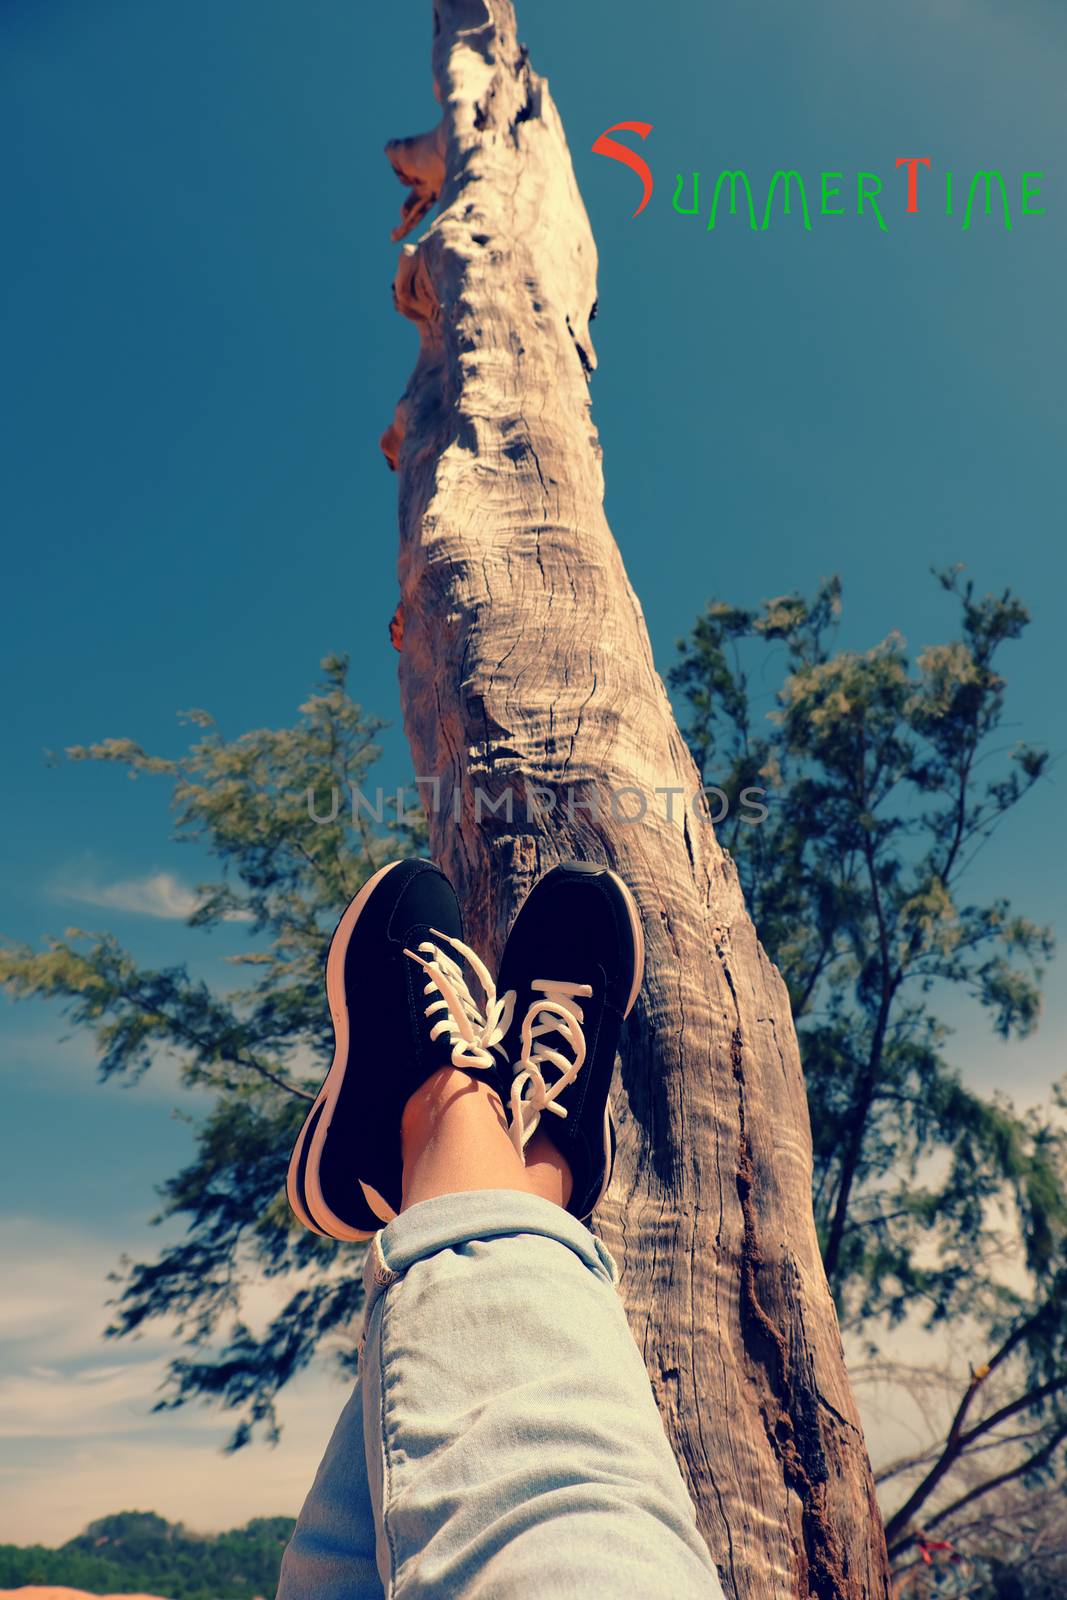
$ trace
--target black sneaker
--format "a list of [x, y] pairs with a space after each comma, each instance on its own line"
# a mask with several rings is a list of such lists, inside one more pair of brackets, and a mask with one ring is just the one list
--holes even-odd
[[[310, 1230], [343, 1240], [367, 1239], [397, 1213], [402, 1200], [401, 1116], [407, 1099], [434, 1071], [453, 1066], [497, 1084], [502, 1035], [510, 1020], [511, 1006], [497, 1001], [491, 978], [478, 957], [462, 943], [461, 913], [452, 885], [433, 862], [408, 859], [387, 864], [366, 883], [347, 908], [333, 936], [326, 965], [326, 988], [336, 1040], [332, 1066], [298, 1136], [289, 1165], [287, 1192], [293, 1211]], [[478, 1010], [451, 949], [465, 957], [487, 992], [485, 1016]]]
[[498, 975], [498, 990], [508, 1001], [515, 992], [514, 1012], [504, 1042], [512, 1081], [504, 1096], [515, 1146], [520, 1154], [539, 1125], [569, 1162], [574, 1187], [567, 1209], [584, 1222], [608, 1188], [614, 1160], [615, 1138], [609, 1094], [621, 1025], [636, 1000], [643, 976], [644, 944], [640, 918], [632, 895], [618, 875], [601, 865], [574, 862], [557, 865], [538, 881], [522, 905], [507, 940]]

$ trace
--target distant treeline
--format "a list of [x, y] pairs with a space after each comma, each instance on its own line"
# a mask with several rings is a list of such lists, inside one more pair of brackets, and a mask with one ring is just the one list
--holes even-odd
[[101, 1594], [141, 1591], [173, 1600], [271, 1600], [275, 1593], [281, 1556], [295, 1524], [290, 1517], [253, 1518], [245, 1527], [214, 1535], [198, 1535], [153, 1513], [123, 1512], [96, 1520], [81, 1534], [56, 1549], [39, 1546], [0, 1545], [0, 1589], [32, 1584], [67, 1586]]

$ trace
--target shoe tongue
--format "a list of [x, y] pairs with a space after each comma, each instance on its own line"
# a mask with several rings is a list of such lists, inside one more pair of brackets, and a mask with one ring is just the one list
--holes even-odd
[[389, 929], [390, 936], [410, 943], [412, 938], [424, 939], [430, 937], [429, 930], [435, 928], [446, 934], [462, 938], [459, 910], [452, 887], [445, 878], [434, 872], [426, 871], [416, 875], [413, 881], [392, 912]]
[[[440, 925], [419, 921], [410, 925], [401, 935], [397, 935], [401, 947], [418, 952], [425, 959], [432, 960], [442, 958], [453, 960], [462, 967], [462, 961], [460, 955], [441, 934]], [[432, 947], [432, 951], [419, 949], [424, 943]]]

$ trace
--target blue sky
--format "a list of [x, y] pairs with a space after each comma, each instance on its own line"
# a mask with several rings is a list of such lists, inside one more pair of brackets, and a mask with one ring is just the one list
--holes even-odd
[[[350, 652], [354, 692], [375, 714], [398, 718], [394, 657], [385, 632], [395, 601], [395, 483], [377, 448], [415, 357], [416, 335], [389, 307], [400, 189], [381, 153], [385, 139], [430, 125], [429, 6], [273, 1], [8, 0], [0, 11], [0, 138], [5, 158], [0, 344], [6, 397], [2, 458], [6, 825], [0, 833], [1, 930], [32, 941], [69, 925], [112, 928], [145, 961], [189, 960], [221, 979], [223, 945], [183, 929], [183, 908], [206, 863], [169, 842], [166, 787], [88, 765], [46, 765], [43, 750], [125, 734], [166, 755], [184, 747], [179, 708], [207, 706], [230, 733], [291, 720], [328, 649]], [[751, 603], [840, 571], [846, 587], [843, 643], [865, 647], [898, 627], [916, 647], [941, 638], [954, 618], [928, 567], [963, 560], [983, 590], [1011, 585], [1032, 605], [1033, 628], [1007, 659], [1011, 735], [1064, 749], [1061, 697], [1065, 336], [1060, 283], [1067, 244], [1062, 107], [1067, 19], [1052, 3], [906, 0], [889, 10], [842, 0], [767, 5], [520, 0], [520, 29], [561, 110], [601, 256], [593, 405], [605, 452], [608, 513], [648, 619], [661, 669], [707, 595]], [[223, 1459], [224, 1418], [145, 1415], [168, 1341], [101, 1347], [105, 1274], [122, 1250], [144, 1251], [155, 1183], [175, 1169], [190, 1141], [167, 1065], [135, 1091], [96, 1085], [90, 1046], [44, 1007], [3, 1007], [0, 1019], [9, 1138], [0, 1196], [8, 1288], [0, 1400], [4, 1461], [0, 1538], [66, 1538], [91, 1516], [132, 1502], [209, 1527], [298, 1506], [342, 1394], [313, 1374], [292, 1398], [283, 1448]], [[776, 221], [760, 234], [671, 212], [675, 173], [746, 166], [762, 194], [776, 166], [883, 176], [888, 232], [861, 218]], [[1008, 893], [1027, 915], [1063, 925], [1060, 767], [975, 869], [975, 897]], [[1058, 968], [1040, 1036], [1009, 1050], [960, 1009], [957, 1056], [973, 1081], [1038, 1099], [1061, 1068]], [[1003, 171], [1014, 203], [1023, 170], [1043, 170], [1045, 213], [1006, 230], [983, 217], [967, 232], [934, 201], [947, 167], [963, 182], [983, 166]], [[596, 135], [618, 120], [647, 120], [656, 193], [637, 220], [637, 179], [589, 151]], [[905, 217], [896, 157], [924, 154], [934, 163], [921, 214]], [[402, 783], [410, 770], [399, 728], [386, 736], [381, 781]]]

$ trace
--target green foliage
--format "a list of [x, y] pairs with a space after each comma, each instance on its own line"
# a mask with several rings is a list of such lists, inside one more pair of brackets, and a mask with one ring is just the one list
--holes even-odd
[[[295, 726], [224, 739], [205, 712], [187, 714], [198, 735], [181, 761], [153, 757], [129, 739], [69, 750], [71, 759], [118, 762], [133, 776], [159, 776], [172, 784], [177, 837], [198, 843], [221, 865], [218, 880], [200, 886], [191, 925], [206, 931], [237, 919], [251, 935], [248, 952], [230, 959], [246, 981], [220, 994], [179, 966], [146, 971], [107, 934], [71, 932], [39, 951], [17, 946], [0, 948], [0, 980], [12, 996], [52, 997], [96, 1036], [102, 1077], [135, 1080], [166, 1052], [179, 1060], [183, 1082], [210, 1095], [210, 1109], [198, 1120], [196, 1160], [163, 1184], [161, 1219], [180, 1218], [184, 1235], [150, 1262], [126, 1264], [110, 1333], [124, 1336], [156, 1317], [172, 1321], [185, 1344], [157, 1410], [200, 1397], [238, 1410], [241, 1418], [230, 1445], [243, 1445], [258, 1425], [276, 1438], [274, 1396], [329, 1336], [339, 1343], [338, 1359], [350, 1367], [353, 1351], [347, 1332], [362, 1301], [359, 1252], [312, 1236], [291, 1217], [283, 1189], [288, 1152], [331, 1058], [332, 1032], [322, 990], [323, 967], [333, 927], [349, 898], [385, 859], [415, 850], [421, 839], [413, 824], [387, 824], [372, 833], [362, 807], [354, 820], [348, 794], [362, 787], [379, 751], [373, 740], [382, 727], [347, 695], [345, 658], [324, 659], [325, 682], [302, 706]], [[240, 1319], [242, 1285], [261, 1276], [292, 1279], [292, 1294], [265, 1332], [256, 1334]], [[338, 819], [324, 826], [309, 813], [329, 814], [331, 789], [339, 791]]]
[[211, 1536], [199, 1536], [152, 1513], [125, 1512], [95, 1520], [84, 1532], [57, 1549], [0, 1545], [0, 1587], [9, 1588], [25, 1584], [65, 1585], [96, 1593], [135, 1591], [165, 1595], [170, 1600], [252, 1600], [256, 1596], [274, 1595], [281, 1556], [294, 1528], [294, 1519], [283, 1517], [255, 1518], [243, 1528]]
[[[1005, 901], [974, 905], [959, 892], [978, 847], [1045, 771], [1046, 754], [1020, 745], [989, 776], [987, 748], [1003, 718], [1004, 683], [994, 663], [1001, 645], [1022, 633], [1027, 613], [1011, 595], [978, 600], [953, 571], [940, 580], [962, 602], [961, 638], [923, 651], [913, 667], [897, 634], [866, 652], [831, 652], [830, 636], [842, 603], [837, 579], [822, 585], [812, 603], [795, 596], [768, 601], [759, 613], [712, 603], [697, 624], [671, 677], [690, 708], [688, 736], [706, 780], [723, 788], [732, 801], [726, 832], [760, 936], [783, 973], [801, 1034], [816, 1148], [815, 1199], [829, 1272], [844, 1310], [867, 1315], [921, 1288], [943, 1314], [957, 1301], [958, 1279], [982, 1234], [985, 1200], [1008, 1185], [1021, 1203], [1031, 1267], [1044, 1270], [1058, 1214], [1056, 1158], [1062, 1153], [1050, 1129], [1014, 1116], [1007, 1104], [976, 1098], [944, 1058], [947, 1031], [934, 1014], [930, 996], [948, 983], [976, 995], [1002, 1036], [1026, 1035], [1038, 1020], [1040, 967], [1051, 951], [1050, 933], [1013, 914]], [[785, 678], [765, 728], [755, 729], [741, 647], [751, 642], [784, 646]], [[933, 1230], [951, 1247], [938, 1269], [919, 1269], [914, 1261], [918, 1239]], [[736, 802], [746, 785], [768, 790], [769, 818], [754, 826]], [[937, 1149], [949, 1159], [936, 1189], [915, 1188], [919, 1162]]]
[[[810, 1103], [814, 1148], [814, 1203], [826, 1267], [843, 1322], [874, 1337], [876, 1327], [922, 1309], [929, 1324], [967, 1316], [987, 1330], [991, 1351], [1007, 1341], [1023, 1393], [1042, 1392], [1023, 1409], [1058, 1427], [1059, 1396], [1067, 1381], [1067, 1330], [1058, 1307], [1067, 1304], [1067, 1135], [1054, 1114], [1016, 1112], [1006, 1096], [984, 1097], [968, 1087], [949, 1055], [950, 1033], [937, 1011], [952, 990], [970, 994], [1003, 1038], [1026, 1036], [1039, 1019], [1041, 972], [1052, 950], [1051, 936], [999, 899], [981, 903], [968, 886], [978, 850], [1046, 772], [1047, 754], [1024, 744], [1003, 749], [1004, 684], [1000, 655], [1027, 627], [1027, 611], [1011, 593], [981, 598], [956, 568], [936, 576], [960, 609], [959, 636], [911, 657], [898, 633], [864, 651], [833, 649], [842, 593], [837, 578], [821, 584], [813, 599], [780, 596], [752, 612], [713, 600], [685, 642], [670, 680], [688, 710], [687, 736], [706, 783], [720, 786], [732, 804], [719, 838], [732, 851], [760, 937], [786, 980], [798, 1029]], [[756, 720], [750, 685], [764, 683], [770, 666], [783, 672], [770, 714]], [[767, 819], [755, 825], [738, 799], [748, 786], [766, 789]], [[1002, 1271], [1004, 1261], [1024, 1263], [1026, 1284]]]

